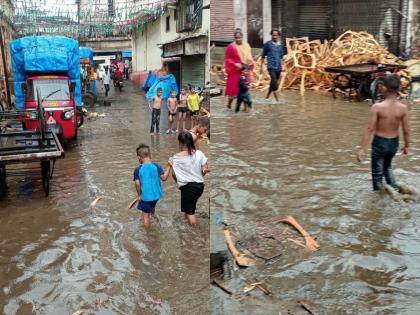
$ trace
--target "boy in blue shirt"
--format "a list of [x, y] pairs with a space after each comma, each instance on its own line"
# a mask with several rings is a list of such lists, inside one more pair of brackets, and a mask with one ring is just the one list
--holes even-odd
[[152, 161], [149, 145], [140, 144], [136, 150], [137, 156], [140, 164], [134, 171], [134, 178], [135, 186], [139, 199], [137, 209], [143, 212], [143, 224], [147, 230], [150, 226], [150, 214], [154, 214], [156, 205], [163, 195], [161, 184], [160, 180], [166, 181], [170, 173], [171, 166], [169, 164], [164, 172], [163, 168], [160, 165]]

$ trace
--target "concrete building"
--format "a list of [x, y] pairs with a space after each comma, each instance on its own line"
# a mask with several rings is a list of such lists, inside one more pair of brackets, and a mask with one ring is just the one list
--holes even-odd
[[149, 70], [155, 71], [162, 70], [174, 74], [180, 86], [188, 85], [197, 86], [204, 86], [209, 80], [209, 67], [210, 63], [209, 44], [210, 16], [210, 0], [180, 0], [175, 4], [167, 4], [165, 13], [153, 22], [145, 24], [142, 29], [132, 34], [133, 48], [133, 69], [141, 77], [140, 82], [144, 78]]
[[[4, 101], [10, 102], [10, 98], [13, 93], [12, 69], [10, 56], [9, 45], [10, 41], [16, 38], [17, 32], [11, 20], [14, 10], [11, 0], [0, 0], [0, 29], [3, 49], [0, 50], [0, 57], [1, 55], [0, 64], [0, 96], [5, 95]], [[10, 82], [8, 83], [9, 89], [6, 89], [6, 81]], [[3, 60], [3, 55], [4, 57], [4, 63]], [[4, 64], [6, 65], [4, 68]]]
[[80, 35], [79, 40], [80, 46], [84, 46], [92, 48], [95, 56], [109, 56], [113, 58], [121, 56], [122, 51], [131, 50], [131, 39], [127, 36], [122, 35], [117, 33], [115, 29], [114, 24], [121, 20], [126, 19], [126, 12], [125, 12], [121, 2], [117, 2], [114, 0], [77, 0], [79, 16], [79, 22], [82, 26], [86, 25], [84, 32]]
[[[253, 47], [261, 47], [264, 41], [270, 38], [270, 29], [275, 28], [281, 29], [284, 37], [298, 37], [307, 36], [311, 39], [331, 39], [348, 30], [359, 31], [366, 31], [374, 35], [378, 41], [396, 55], [418, 56], [419, 46], [419, 13], [420, 1], [415, 0], [282, 0], [212, 0], [212, 9], [211, 42], [218, 46], [223, 46], [232, 40], [232, 33], [234, 28], [239, 27], [244, 32], [245, 38]], [[228, 21], [233, 16], [233, 22]]]

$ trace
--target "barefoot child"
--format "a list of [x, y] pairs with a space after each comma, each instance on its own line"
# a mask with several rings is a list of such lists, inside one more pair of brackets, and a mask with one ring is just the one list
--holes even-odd
[[187, 106], [190, 112], [191, 118], [191, 128], [192, 128], [196, 125], [198, 121], [198, 117], [200, 109], [200, 97], [196, 92], [195, 88], [191, 87], [190, 91], [190, 95], [188, 95], [187, 100]]
[[143, 212], [143, 224], [147, 230], [150, 226], [150, 214], [154, 214], [156, 204], [163, 195], [160, 180], [166, 181], [169, 175], [171, 167], [169, 164], [164, 172], [163, 168], [160, 165], [152, 161], [149, 145], [140, 144], [136, 150], [138, 160], [140, 164], [134, 171], [134, 181], [139, 200], [137, 207], [137, 209]]
[[168, 129], [165, 134], [176, 133], [172, 130], [172, 126], [174, 122], [175, 116], [176, 118], [177, 108], [177, 103], [178, 103], [175, 92], [176, 91], [172, 90], [171, 89], [170, 96], [167, 101], [168, 117]]
[[242, 101], [244, 104], [244, 112], [249, 112], [251, 107], [252, 107], [252, 103], [251, 96], [249, 92], [249, 86], [247, 82], [247, 72], [245, 67], [243, 67], [242, 70], [241, 76], [239, 82], [239, 86], [237, 98], [237, 103], [235, 112], [239, 112]]
[[178, 139], [181, 151], [172, 157], [169, 162], [172, 166], [173, 170], [173, 176], [179, 187], [181, 192], [181, 209], [190, 225], [196, 225], [197, 221], [195, 215], [197, 201], [201, 196], [204, 190], [204, 175], [209, 172], [206, 156], [200, 150], [196, 150], [191, 133], [183, 132], [179, 134]]
[[[187, 88], [182, 88], [179, 98], [178, 113], [177, 129], [176, 130], [177, 134], [181, 129], [181, 131], [185, 129], [185, 123], [188, 110], [187, 105], [187, 99], [188, 95], [186, 89]], [[180, 127], [182, 121], [182, 130]]]
[[409, 146], [410, 135], [409, 126], [408, 111], [406, 106], [398, 101], [398, 93], [400, 86], [400, 78], [396, 75], [387, 75], [384, 80], [384, 87], [385, 101], [372, 105], [369, 121], [362, 138], [361, 147], [357, 155], [357, 159], [360, 163], [363, 160], [366, 148], [369, 143], [371, 134], [374, 134], [372, 145], [371, 160], [371, 165], [373, 188], [374, 192], [380, 190], [384, 187], [382, 181], [385, 176], [386, 183], [398, 191], [399, 187], [396, 182], [392, 170], [392, 160], [398, 150], [399, 142], [399, 129], [402, 125], [404, 140], [404, 146], [402, 149], [403, 154], [407, 155]]
[[158, 88], [156, 92], [156, 96], [152, 97], [153, 107], [152, 109], [151, 107], [152, 113], [152, 115], [150, 133], [153, 134], [154, 132], [154, 127], [156, 127], [156, 132], [159, 133], [159, 127], [161, 110], [162, 98], [162, 89]]

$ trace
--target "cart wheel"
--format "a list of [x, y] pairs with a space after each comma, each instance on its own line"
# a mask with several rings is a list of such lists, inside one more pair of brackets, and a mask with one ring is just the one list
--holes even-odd
[[42, 181], [44, 192], [46, 197], [48, 197], [50, 189], [50, 180], [51, 176], [50, 165], [50, 161], [42, 161], [41, 164], [42, 177]]
[[3, 167], [0, 167], [0, 196], [6, 193], [8, 188], [6, 181], [6, 170], [5, 166], [1, 166]]
[[381, 85], [383, 84], [383, 80], [380, 78], [375, 78], [377, 79], [373, 80], [370, 86], [370, 90], [371, 94], [372, 105], [379, 102], [383, 100], [384, 98], [381, 92]]
[[333, 98], [336, 99], [337, 97], [336, 88], [334, 85], [331, 90]]

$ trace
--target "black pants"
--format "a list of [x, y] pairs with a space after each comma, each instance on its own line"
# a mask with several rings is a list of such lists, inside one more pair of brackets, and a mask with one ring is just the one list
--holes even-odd
[[198, 200], [201, 196], [203, 194], [204, 188], [204, 184], [202, 183], [190, 182], [180, 188], [181, 192], [181, 211], [189, 215], [194, 215], [196, 210], [196, 205]]
[[381, 137], [375, 135], [372, 144], [371, 163], [372, 175], [373, 191], [381, 190], [383, 186], [382, 180], [385, 176], [386, 183], [391, 186], [395, 189], [398, 189], [392, 170], [392, 160], [397, 152], [398, 151], [399, 141], [398, 137], [390, 139]]
[[156, 127], [156, 131], [159, 132], [159, 128], [160, 118], [161, 110], [159, 109], [153, 108], [152, 110], [152, 114], [151, 125], [150, 132], [154, 132], [154, 127]]
[[270, 83], [270, 87], [271, 91], [277, 91], [278, 87], [278, 81], [280, 77], [281, 71], [279, 70], [268, 69], [269, 74], [271, 79]]
[[237, 100], [237, 102], [235, 112], [239, 112], [240, 110], [241, 104], [244, 103], [250, 107], [251, 109], [252, 105], [252, 101], [251, 96], [249, 92], [245, 93], [238, 93]]
[[105, 97], [107, 97], [109, 92], [110, 88], [109, 84], [104, 84], [105, 90]]

